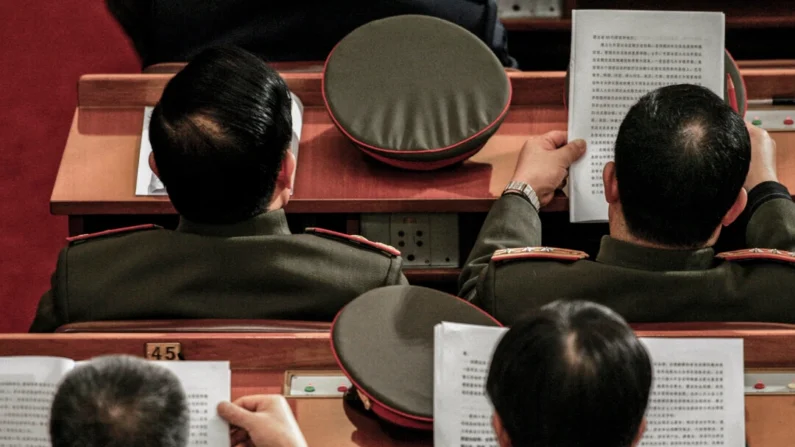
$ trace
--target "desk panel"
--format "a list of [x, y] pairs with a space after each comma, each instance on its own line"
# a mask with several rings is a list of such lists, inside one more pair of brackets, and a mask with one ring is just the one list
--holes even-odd
[[[512, 108], [499, 131], [478, 154], [460, 165], [429, 172], [399, 170], [373, 160], [354, 147], [334, 126], [324, 108], [315, 106], [305, 108], [294, 195], [285, 210], [292, 213], [456, 212], [486, 212], [507, 183], [512, 174], [521, 146], [528, 135], [566, 129], [566, 111], [560, 106], [522, 106]], [[143, 108], [77, 108], [51, 200], [51, 211], [55, 214], [78, 215], [125, 214], [172, 214], [176, 211], [166, 197], [135, 197], [135, 185]], [[563, 210], [566, 202], [558, 199], [548, 210]]]
[[[523, 141], [527, 136], [555, 129], [566, 129], [567, 115], [562, 103], [564, 72], [510, 72], [509, 76], [514, 90], [510, 112], [499, 131], [479, 153], [463, 164], [432, 172], [403, 171], [374, 161], [357, 150], [335, 129], [322, 105], [320, 94], [320, 75], [316, 73], [283, 73], [290, 87], [302, 98], [306, 107], [294, 197], [285, 209], [291, 213], [486, 212], [509, 179]], [[73, 216], [141, 214], [173, 214], [174, 210], [167, 198], [135, 197], [134, 188], [143, 106], [155, 103], [171, 75], [84, 75], [79, 84], [79, 101], [51, 198], [51, 212]], [[750, 98], [764, 98], [776, 94], [795, 94], [795, 69], [770, 69], [750, 68], [743, 70]], [[784, 183], [795, 190], [795, 156], [790, 154], [793, 141], [786, 135], [780, 146], [780, 174]], [[543, 211], [565, 211], [568, 205], [565, 197], [559, 196]]]
[[[79, 360], [105, 354], [121, 353], [142, 356], [146, 342], [180, 342], [187, 360], [230, 360], [232, 370], [232, 399], [248, 394], [281, 393], [285, 370], [314, 370], [335, 368], [327, 334], [310, 334], [62, 334], [56, 335], [0, 334], [0, 356], [17, 355], [35, 355], [66, 356]], [[289, 402], [311, 447], [376, 447], [433, 446], [429, 434], [418, 436], [388, 429], [367, 415], [346, 408], [339, 399], [294, 398]], [[795, 330], [753, 330], [661, 331], [639, 331], [638, 336], [691, 337], [744, 337], [745, 368], [756, 369], [795, 368]], [[795, 436], [795, 396], [757, 396], [746, 396], [746, 429], [750, 447], [774, 447], [790, 445]]]

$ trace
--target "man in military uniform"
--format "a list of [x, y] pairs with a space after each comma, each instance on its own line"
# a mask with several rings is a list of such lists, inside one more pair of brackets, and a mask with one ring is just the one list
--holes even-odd
[[[522, 150], [511, 184], [491, 209], [460, 278], [461, 294], [509, 325], [527, 311], [558, 299], [591, 299], [611, 307], [631, 322], [720, 321], [762, 321], [795, 323], [795, 308], [791, 303], [791, 290], [795, 280], [795, 207], [787, 189], [776, 180], [775, 143], [765, 131], [746, 124], [720, 98], [702, 87], [682, 85], [662, 88], [644, 96], [630, 111], [621, 125], [615, 145], [615, 162], [606, 164], [603, 175], [605, 198], [609, 205], [609, 236], [603, 237], [596, 261], [586, 260], [586, 253], [540, 246], [542, 242], [538, 208], [551, 200], [555, 189], [565, 180], [569, 166], [586, 152], [583, 140], [566, 143], [566, 132], [553, 132], [528, 140]], [[749, 218], [746, 234], [747, 249], [716, 255], [712, 248], [723, 227], [733, 222], [745, 209]]]
[[259, 58], [238, 48], [206, 50], [170, 81], [152, 114], [149, 132], [153, 153], [150, 163], [163, 182], [181, 219], [176, 231], [144, 226], [75, 237], [60, 254], [50, 290], [42, 297], [31, 332], [52, 331], [64, 323], [84, 321], [183, 318], [257, 318], [329, 320], [348, 302], [365, 291], [382, 286], [406, 283], [399, 252], [388, 246], [318, 228], [302, 235], [291, 235], [282, 208], [290, 198], [296, 161], [288, 147], [292, 135], [290, 94], [283, 79]]

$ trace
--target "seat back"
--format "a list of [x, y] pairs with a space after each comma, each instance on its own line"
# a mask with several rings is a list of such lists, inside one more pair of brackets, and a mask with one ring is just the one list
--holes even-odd
[[231, 333], [288, 333], [329, 332], [331, 323], [321, 322], [278, 320], [231, 319], [186, 319], [184, 320], [149, 320], [127, 321], [101, 321], [72, 323], [64, 325], [56, 329], [55, 333], [204, 333], [208, 332]]
[[674, 323], [633, 323], [629, 325], [637, 332], [650, 331], [648, 332], [669, 331], [709, 331], [732, 330], [742, 331], [745, 330], [790, 330], [795, 329], [795, 325], [791, 324], [779, 323], [753, 322], [678, 322]]
[[[282, 73], [289, 72], [322, 72], [325, 61], [294, 61], [292, 62], [268, 62], [268, 65], [277, 71]], [[143, 69], [143, 73], [148, 74], [170, 74], [179, 72], [186, 64], [185, 62], [165, 62], [151, 65]]]

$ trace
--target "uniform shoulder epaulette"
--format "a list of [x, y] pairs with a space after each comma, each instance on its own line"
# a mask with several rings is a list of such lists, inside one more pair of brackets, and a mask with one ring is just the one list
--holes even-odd
[[588, 258], [588, 254], [582, 251], [568, 249], [549, 247], [524, 247], [520, 248], [501, 249], [494, 252], [491, 259], [496, 262], [500, 262], [524, 259], [549, 259], [561, 261], [575, 261]]
[[396, 257], [401, 255], [401, 252], [392, 246], [378, 242], [371, 241], [360, 235], [350, 235], [329, 230], [321, 228], [306, 228], [305, 232], [310, 234], [346, 243], [368, 249], [377, 251], [392, 257]]
[[153, 224], [145, 224], [143, 225], [139, 225], [114, 229], [107, 230], [94, 233], [83, 234], [65, 238], [69, 243], [81, 241], [107, 236], [146, 230], [163, 228]]
[[786, 262], [795, 263], [795, 252], [785, 251], [787, 250], [754, 248], [718, 253], [715, 257], [728, 261], [762, 260], [781, 261]]

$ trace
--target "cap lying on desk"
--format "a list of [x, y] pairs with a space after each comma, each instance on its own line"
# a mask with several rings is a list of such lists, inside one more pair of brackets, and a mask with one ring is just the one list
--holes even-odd
[[360, 400], [365, 408], [385, 420], [402, 427], [424, 430], [433, 430], [433, 410], [434, 326], [444, 321], [493, 326], [501, 326], [492, 317], [465, 301], [442, 292], [417, 286], [390, 286], [367, 292], [348, 304], [336, 317], [331, 332], [332, 350], [342, 370], [354, 386], [349, 393]]
[[511, 97], [511, 86], [501, 63], [485, 43], [464, 28], [445, 20], [419, 15], [405, 15], [375, 21], [358, 28], [345, 37], [331, 52], [326, 62], [323, 77], [323, 95], [328, 112], [337, 127], [364, 152], [385, 163], [406, 169], [431, 170], [459, 162], [475, 154], [497, 130], [508, 111]]
[[[726, 80], [724, 84], [724, 99], [736, 111], [743, 117], [747, 109], [747, 105], [748, 101], [746, 87], [738, 65], [727, 50], [724, 53], [724, 61]], [[568, 96], [569, 94], [569, 73], [567, 72], [565, 80], [565, 89], [564, 104], [569, 104]]]

